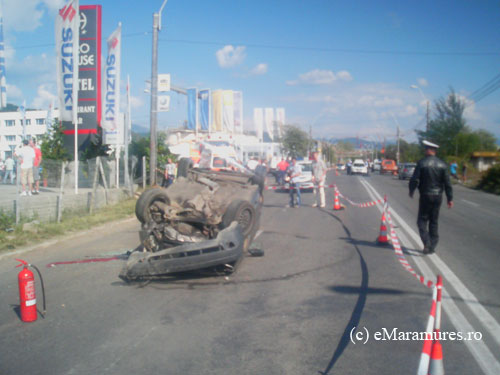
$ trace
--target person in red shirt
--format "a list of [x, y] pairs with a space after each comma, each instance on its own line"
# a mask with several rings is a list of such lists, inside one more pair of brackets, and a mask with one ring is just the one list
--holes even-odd
[[35, 158], [33, 162], [33, 177], [34, 181], [33, 188], [33, 193], [35, 194], [39, 194], [39, 188], [40, 174], [39, 172], [40, 166], [42, 159], [42, 154], [41, 149], [37, 147], [36, 142], [36, 138], [35, 140], [34, 138], [30, 140], [30, 145], [33, 149], [35, 153]]
[[283, 157], [280, 162], [277, 164], [278, 172], [277, 170], [278, 178], [278, 184], [280, 185], [284, 185], [284, 178], [286, 174], [286, 172], [289, 166], [289, 164]]

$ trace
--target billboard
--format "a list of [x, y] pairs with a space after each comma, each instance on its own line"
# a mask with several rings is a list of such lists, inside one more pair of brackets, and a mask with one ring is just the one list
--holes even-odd
[[235, 133], [242, 134], [243, 132], [243, 105], [242, 92], [240, 91], [234, 91], [233, 93], [234, 123], [234, 129]]
[[210, 90], [208, 89], [203, 89], [205, 90], [200, 90], [199, 94], [200, 98], [200, 112], [199, 110], [200, 118], [200, 122], [201, 130], [209, 131], [210, 127], [210, 117], [211, 119], [210, 112]]
[[222, 124], [223, 96], [223, 90], [216, 90], [212, 92], [212, 98], [213, 118], [211, 131], [219, 132], [223, 130]]
[[3, 31], [3, 12], [1, 6], [1, 1], [0, 4], [0, 108], [5, 108], [7, 104], [6, 78], [5, 61], [5, 57]]
[[264, 118], [266, 131], [271, 139], [272, 141], [274, 137], [274, 108], [265, 108], [264, 113]]
[[280, 139], [283, 133], [283, 129], [285, 124], [285, 108], [279, 107], [281, 108], [276, 108], [276, 120], [275, 125], [276, 125], [274, 134]]
[[158, 92], [168, 92], [170, 91], [171, 79], [170, 74], [158, 74], [158, 81], [157, 85], [158, 89], [157, 88]]
[[170, 101], [171, 99], [169, 95], [158, 95], [157, 110], [159, 112], [168, 112], [170, 108]]
[[256, 132], [256, 134], [259, 140], [262, 141], [263, 137], [263, 109], [261, 108], [254, 108], [253, 119]]
[[104, 73], [104, 94], [103, 99], [104, 111], [102, 119], [103, 139], [103, 143], [108, 144], [116, 144], [116, 139], [115, 135], [118, 131], [120, 118], [120, 83], [121, 49], [121, 23], [118, 28], [111, 34], [107, 40], [108, 53]]
[[187, 117], [187, 128], [193, 130], [197, 129], [197, 113], [198, 109], [197, 102], [197, 89], [195, 88], [189, 88], [191, 89], [187, 89], [187, 108], [188, 112]]
[[223, 130], [227, 132], [234, 133], [234, 120], [233, 97], [233, 90], [224, 90], [223, 93]]
[[[64, 145], [72, 156], [74, 152], [74, 137], [75, 131], [71, 112], [73, 107], [70, 102], [73, 98], [77, 99], [78, 143], [78, 148], [82, 150], [82, 145], [98, 141], [98, 130], [101, 120], [101, 22], [101, 5], [82, 6], [78, 8], [78, 1], [73, 1], [59, 11], [56, 24], [56, 47], [58, 51], [58, 83], [60, 103], [59, 107], [64, 136]], [[78, 25], [75, 32], [71, 29], [72, 36], [76, 36], [77, 45], [71, 63], [78, 62], [78, 69], [72, 69], [75, 75], [75, 84], [77, 95], [72, 95], [68, 83], [68, 66], [70, 62], [66, 43], [63, 39], [68, 39], [70, 32], [66, 25], [72, 14]], [[61, 33], [61, 40], [58, 39], [57, 33]], [[76, 10], [79, 9], [79, 18]]]

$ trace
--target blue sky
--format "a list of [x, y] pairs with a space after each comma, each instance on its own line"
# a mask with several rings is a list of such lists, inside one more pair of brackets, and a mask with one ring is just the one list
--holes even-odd
[[[173, 84], [184, 87], [243, 90], [245, 128], [251, 128], [253, 107], [285, 107], [287, 122], [312, 129], [314, 137], [336, 137], [355, 136], [377, 139], [394, 137], [398, 122], [406, 140], [415, 140], [413, 127], [424, 127], [425, 100], [421, 93], [409, 87], [416, 84], [431, 102], [446, 95], [451, 87], [467, 101], [466, 117], [472, 129], [485, 128], [500, 138], [500, 89], [476, 103], [467, 99], [470, 94], [500, 73], [500, 1], [430, 1], [236, 0], [169, 0], [163, 12], [159, 46], [159, 73], [171, 73]], [[54, 22], [56, 10], [65, 3], [61, 0], [3, 0], [4, 25], [7, 59], [7, 76], [9, 102], [20, 104], [24, 98], [31, 107], [46, 107], [56, 93], [55, 77]], [[161, 7], [162, 0], [135, 1], [127, 0], [81, 1], [80, 5], [101, 4], [103, 9], [103, 41], [122, 21], [122, 82], [130, 73], [133, 101], [132, 122], [149, 128], [150, 97], [144, 90], [151, 74], [152, 14]], [[178, 126], [187, 118], [185, 97], [172, 92], [171, 112], [159, 114], [159, 127]]]

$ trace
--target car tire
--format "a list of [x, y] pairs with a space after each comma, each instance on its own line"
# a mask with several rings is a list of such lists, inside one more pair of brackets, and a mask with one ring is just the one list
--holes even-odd
[[256, 212], [254, 206], [247, 201], [243, 200], [234, 200], [228, 207], [225, 212], [223, 216], [222, 223], [222, 228], [228, 228], [233, 221], [237, 221], [241, 227], [243, 236], [245, 237], [249, 236], [252, 232], [255, 226], [256, 220]]
[[178, 165], [177, 176], [178, 177], [187, 177], [188, 173], [189, 170], [193, 168], [193, 160], [189, 158], [181, 158]]
[[138, 200], [136, 204], [135, 211], [137, 219], [143, 224], [148, 223], [152, 219], [150, 211], [150, 208], [153, 203], [157, 201], [160, 201], [164, 203], [169, 204], [170, 200], [165, 189], [161, 188], [153, 188], [142, 193]]

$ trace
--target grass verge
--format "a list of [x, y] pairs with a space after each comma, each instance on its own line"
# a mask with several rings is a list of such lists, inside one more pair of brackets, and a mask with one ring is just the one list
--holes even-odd
[[55, 238], [55, 237], [70, 233], [74, 233], [83, 230], [89, 229], [98, 225], [132, 216], [134, 212], [136, 200], [131, 198], [112, 205], [109, 205], [94, 211], [91, 215], [85, 210], [64, 211], [61, 223], [38, 223], [34, 222], [28, 223], [22, 223], [13, 227], [7, 232], [4, 227], [0, 232], [0, 251], [11, 250], [23, 246]]

